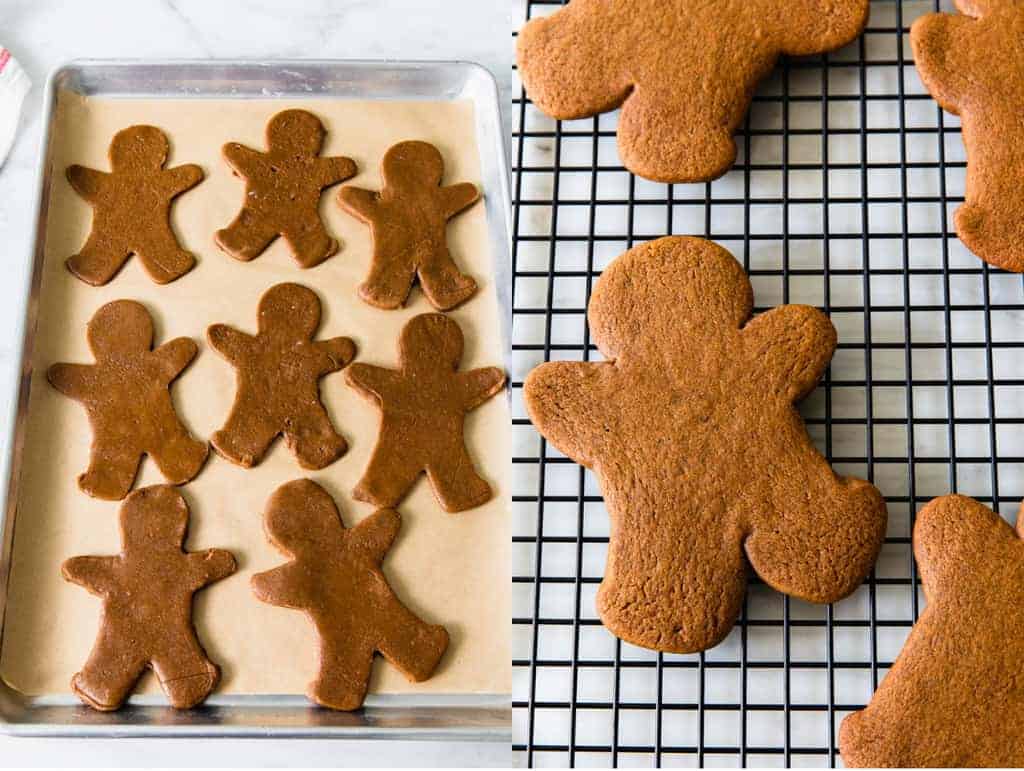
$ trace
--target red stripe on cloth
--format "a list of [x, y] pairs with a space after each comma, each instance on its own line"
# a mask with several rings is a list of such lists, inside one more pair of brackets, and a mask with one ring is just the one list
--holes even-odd
[[11, 56], [10, 52], [6, 49], [0, 48], [0, 71], [1, 73], [9, 60], [10, 60]]

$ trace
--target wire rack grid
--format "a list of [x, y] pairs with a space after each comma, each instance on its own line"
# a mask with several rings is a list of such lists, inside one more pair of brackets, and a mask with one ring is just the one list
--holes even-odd
[[[910, 545], [915, 510], [933, 497], [955, 491], [974, 496], [1012, 519], [1024, 490], [1024, 290], [1021, 277], [990, 268], [966, 250], [952, 232], [952, 213], [963, 199], [965, 159], [957, 119], [936, 107], [913, 68], [908, 26], [922, 13], [952, 9], [948, 0], [873, 0], [867, 33], [841, 51], [811, 59], [783, 60], [759, 90], [738, 139], [739, 159], [731, 172], [710, 184], [672, 186], [648, 182], [624, 171], [615, 149], [616, 114], [570, 122], [552, 122], [521, 96], [516, 99], [513, 328], [514, 482], [513, 584], [514, 750], [523, 765], [720, 766], [836, 766], [838, 725], [846, 714], [863, 706], [893, 661], [924, 603]], [[594, 477], [549, 446], [528, 423], [520, 394], [525, 373], [545, 359], [598, 359], [584, 320], [589, 292], [604, 266], [633, 244], [672, 233], [707, 236], [734, 252], [752, 278], [758, 312], [789, 301], [817, 305], [832, 317], [840, 341], [829, 372], [801, 408], [811, 436], [838, 472], [872, 480], [887, 498], [890, 521], [883, 552], [870, 578], [850, 598], [830, 606], [806, 604], [753, 581], [738, 625], [722, 644], [700, 655], [663, 655], [620, 642], [602, 627], [593, 609], [608, 542], [608, 518]], [[526, 0], [527, 18], [556, 11], [563, 0]]]

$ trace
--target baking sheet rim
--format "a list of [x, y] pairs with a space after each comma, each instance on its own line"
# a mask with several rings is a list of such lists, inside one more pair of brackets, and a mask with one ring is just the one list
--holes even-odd
[[[328, 736], [368, 738], [511, 741], [511, 694], [393, 694], [368, 697], [366, 709], [356, 713], [334, 713], [314, 707], [300, 694], [211, 696], [206, 707], [180, 714], [152, 697], [133, 698], [117, 713], [96, 713], [65, 696], [26, 697], [0, 682], [0, 732], [19, 735], [112, 736]], [[37, 298], [41, 276], [50, 181], [48, 170], [59, 81], [76, 71], [93, 67], [150, 67], [239, 68], [270, 72], [298, 68], [351, 68], [368, 73], [376, 68], [413, 72], [424, 69], [455, 67], [467, 69], [464, 87], [473, 72], [485, 79], [489, 91], [486, 101], [468, 95], [474, 105], [481, 163], [481, 182], [488, 192], [487, 223], [501, 324], [499, 331], [507, 365], [510, 356], [511, 282], [511, 191], [498, 87], [492, 73], [480, 64], [465, 61], [302, 59], [283, 59], [269, 62], [241, 59], [118, 59], [80, 58], [63, 63], [52, 69], [45, 82], [41, 118], [43, 124], [37, 156], [36, 199], [31, 217], [36, 229], [29, 256], [31, 264], [17, 295], [19, 306], [15, 330], [17, 371], [16, 396], [8, 406], [6, 440], [0, 458], [0, 496], [5, 502], [0, 517], [2, 548], [0, 555], [0, 641], [5, 623], [18, 490], [15, 460], [21, 453], [27, 413], [33, 335], [37, 322]], [[336, 716], [338, 721], [278, 728], [255, 722], [218, 720], [217, 713], [233, 709], [253, 709], [253, 717], [267, 709], [316, 713], [322, 718]], [[457, 712], [468, 707], [495, 714], [492, 722], [427, 726], [417, 725], [415, 713], [429, 708], [441, 719], [449, 706]], [[257, 98], [332, 98], [329, 92], [303, 91], [296, 94], [281, 90]], [[163, 724], [142, 715], [155, 711], [196, 720]], [[246, 99], [251, 95], [227, 91], [214, 97]], [[389, 720], [399, 719], [409, 712], [409, 725], [383, 725]], [[202, 94], [183, 92], [166, 95], [175, 98], [204, 98]], [[479, 130], [482, 124], [490, 127], [486, 146]], [[155, 99], [161, 94], [150, 90], [136, 95]], [[442, 101], [455, 97], [440, 93], [432, 98]], [[384, 99], [389, 97], [364, 94], [361, 99]], [[496, 156], [490, 164], [486, 161], [490, 152]], [[56, 719], [39, 719], [51, 712]], [[353, 725], [353, 718], [361, 718], [362, 725]], [[426, 98], [405, 95], [392, 98]], [[488, 108], [484, 119], [480, 107]], [[357, 98], [337, 95], [338, 99]]]

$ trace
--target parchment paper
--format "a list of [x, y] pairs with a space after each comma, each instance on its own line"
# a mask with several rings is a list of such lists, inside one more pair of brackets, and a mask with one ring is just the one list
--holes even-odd
[[[265, 121], [278, 111], [297, 106], [318, 113], [329, 131], [323, 153], [353, 157], [360, 173], [347, 183], [379, 189], [379, 161], [389, 145], [405, 139], [422, 139], [437, 144], [446, 161], [446, 181], [481, 181], [471, 102], [95, 99], [62, 93], [57, 113], [45, 261], [32, 363], [31, 393], [0, 674], [13, 688], [30, 695], [68, 693], [70, 678], [86, 659], [97, 629], [100, 601], [60, 577], [60, 562], [73, 555], [119, 552], [118, 503], [93, 500], [78, 490], [75, 477], [87, 467], [91, 435], [84, 409], [46, 384], [45, 369], [56, 361], [92, 362], [85, 338], [86, 322], [103, 303], [124, 297], [143, 302], [156, 319], [156, 345], [182, 335], [200, 342], [200, 354], [171, 389], [179, 414], [196, 437], [206, 438], [224, 422], [234, 397], [234, 370], [205, 341], [205, 328], [218, 321], [255, 333], [257, 301], [267, 288], [284, 280], [314, 287], [323, 302], [322, 338], [345, 335], [356, 341], [359, 361], [396, 367], [398, 331], [411, 316], [432, 310], [417, 287], [407, 308], [383, 312], [362, 302], [355, 292], [369, 265], [370, 229], [339, 210], [334, 201], [338, 187], [327, 190], [320, 205], [328, 229], [341, 243], [341, 252], [314, 269], [299, 270], [280, 239], [253, 263], [238, 263], [213, 244], [213, 233], [234, 218], [244, 190], [220, 157], [221, 144], [235, 140], [263, 150]], [[320, 472], [303, 472], [279, 439], [260, 466], [246, 471], [213, 454], [197, 478], [182, 489], [192, 511], [188, 548], [225, 547], [237, 555], [239, 572], [197, 594], [195, 620], [202, 643], [224, 672], [220, 693], [271, 694], [303, 693], [316, 668], [316, 635], [302, 613], [259, 603], [249, 592], [249, 576], [285, 561], [264, 539], [261, 515], [266, 498], [280, 483], [307, 475], [332, 492], [349, 527], [374, 509], [349, 497], [367, 461], [378, 430], [378, 412], [335, 373], [321, 380], [322, 399], [351, 448], [343, 458]], [[499, 395], [474, 412], [467, 421], [468, 448], [497, 494], [488, 505], [455, 516], [442, 512], [423, 477], [401, 508], [403, 529], [384, 563], [389, 580], [402, 599], [428, 622], [445, 624], [453, 641], [433, 679], [414, 685], [378, 656], [370, 691], [380, 693], [508, 693], [511, 688], [509, 604], [510, 420], [506, 398]], [[135, 258], [106, 287], [89, 287], [67, 272], [62, 262], [85, 242], [91, 220], [90, 207], [71, 190], [63, 171], [74, 162], [108, 171], [107, 146], [115, 131], [136, 123], [158, 125], [171, 139], [170, 166], [198, 162], [206, 173], [205, 181], [176, 200], [171, 219], [182, 243], [200, 260], [194, 271], [167, 286], [154, 285]], [[484, 207], [479, 203], [449, 224], [449, 242], [463, 269], [478, 280], [480, 293], [453, 314], [467, 337], [463, 368], [504, 364]], [[152, 461], [145, 459], [136, 487], [164, 481]], [[143, 692], [159, 690], [149, 674]]]

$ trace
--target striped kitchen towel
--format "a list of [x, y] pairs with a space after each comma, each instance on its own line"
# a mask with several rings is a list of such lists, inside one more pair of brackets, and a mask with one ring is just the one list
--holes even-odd
[[0, 46], [0, 166], [2, 166], [14, 141], [24, 99], [30, 88], [30, 81], [27, 75], [7, 49]]

